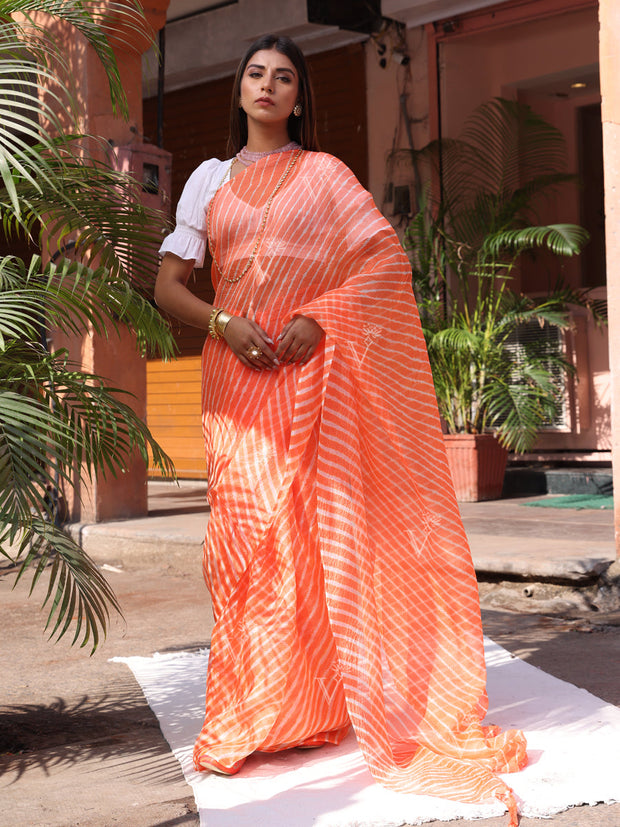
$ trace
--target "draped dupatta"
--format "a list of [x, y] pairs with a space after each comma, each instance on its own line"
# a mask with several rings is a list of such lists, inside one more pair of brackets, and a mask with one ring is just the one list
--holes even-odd
[[481, 726], [486, 709], [485, 670], [476, 580], [445, 457], [430, 370], [410, 282], [411, 269], [394, 232], [346, 166], [327, 154], [302, 152], [271, 206], [254, 262], [237, 281], [256, 245], [268, 199], [293, 156], [289, 151], [258, 162], [220, 188], [211, 206], [211, 247], [224, 278], [214, 267], [215, 305], [255, 319], [274, 340], [295, 313], [313, 317], [326, 332], [322, 344], [308, 364], [258, 372], [242, 366], [223, 341], [207, 340], [203, 353], [203, 417], [212, 511], [205, 543], [204, 569], [215, 612], [204, 727], [195, 747], [196, 767], [235, 771], [251, 752], [340, 741], [351, 724], [375, 780], [392, 789], [476, 802], [496, 796], [507, 804], [514, 822], [517, 813], [510, 789], [496, 774], [521, 769], [526, 761], [523, 735]]

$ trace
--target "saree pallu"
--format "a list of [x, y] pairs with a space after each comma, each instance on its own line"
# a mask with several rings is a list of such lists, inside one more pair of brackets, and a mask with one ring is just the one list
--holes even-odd
[[315, 318], [326, 334], [309, 363], [259, 372], [244, 367], [223, 341], [207, 340], [203, 352], [203, 418], [211, 511], [204, 548], [204, 573], [212, 598], [215, 619], [207, 680], [206, 719], [194, 750], [196, 768], [236, 771], [250, 753], [340, 742], [351, 724], [373, 777], [388, 788], [472, 802], [498, 797], [508, 806], [514, 824], [517, 810], [510, 789], [496, 774], [521, 769], [527, 761], [522, 733], [481, 726], [487, 706], [481, 624], [476, 580], [446, 461], [431, 375], [411, 285], [411, 268], [393, 230], [346, 166], [327, 154], [303, 152], [273, 200], [255, 261], [238, 280], [255, 246], [267, 202], [293, 155], [289, 151], [258, 161], [219, 189], [212, 204], [210, 230], [214, 255], [225, 278], [214, 267], [215, 305], [253, 319], [275, 340], [286, 322], [299, 313]]

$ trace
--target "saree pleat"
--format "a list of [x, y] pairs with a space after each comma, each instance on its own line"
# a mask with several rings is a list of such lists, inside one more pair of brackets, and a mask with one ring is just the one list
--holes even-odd
[[261, 372], [245, 369], [223, 342], [207, 341], [203, 353], [203, 415], [211, 513], [205, 544], [204, 572], [213, 600], [215, 620], [208, 673], [205, 724], [195, 746], [196, 768], [236, 771], [251, 752], [340, 741], [351, 724], [375, 780], [391, 788], [473, 802], [499, 797], [517, 818], [512, 792], [496, 773], [515, 771], [526, 765], [525, 738], [517, 731], [501, 732], [480, 724], [486, 712], [485, 673], [477, 584], [445, 457], [428, 360], [410, 283], [411, 269], [393, 230], [346, 167], [330, 155], [304, 152], [272, 204], [256, 259], [242, 279], [235, 281], [253, 251], [266, 202], [291, 158], [291, 152], [267, 157], [219, 189], [212, 206], [212, 241], [216, 258], [228, 280], [214, 278], [217, 306], [254, 318], [273, 339], [296, 313], [314, 317], [325, 331], [325, 338], [308, 364]]

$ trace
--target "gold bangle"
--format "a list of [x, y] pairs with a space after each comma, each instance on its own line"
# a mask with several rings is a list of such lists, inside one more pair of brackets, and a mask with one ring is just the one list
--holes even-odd
[[208, 324], [208, 334], [214, 339], [218, 339], [222, 337], [215, 325], [218, 315], [223, 311], [219, 308], [214, 307], [210, 316]]
[[213, 325], [216, 330], [219, 334], [220, 338], [223, 338], [226, 328], [228, 324], [233, 317], [229, 312], [222, 310], [215, 317]]

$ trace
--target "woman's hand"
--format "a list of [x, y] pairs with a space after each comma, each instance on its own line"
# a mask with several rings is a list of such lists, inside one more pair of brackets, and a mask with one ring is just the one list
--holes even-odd
[[273, 342], [257, 323], [247, 318], [239, 316], [233, 316], [225, 327], [223, 337], [230, 348], [240, 361], [249, 368], [256, 370], [272, 369], [280, 365], [272, 348]]
[[297, 315], [285, 325], [278, 339], [279, 343], [275, 355], [282, 364], [290, 364], [296, 362], [303, 365], [307, 363], [314, 353], [317, 347], [325, 334], [323, 329], [313, 318], [301, 315]]
[[[171, 253], [166, 253], [162, 261], [155, 285], [155, 299], [159, 307], [186, 323], [207, 331], [214, 307], [195, 296], [186, 286], [187, 282], [195, 264], [194, 260], [184, 260]], [[223, 338], [231, 349], [243, 364], [255, 370], [270, 369], [279, 365], [273, 349], [273, 342], [257, 323], [243, 317], [233, 316], [226, 326]]]

